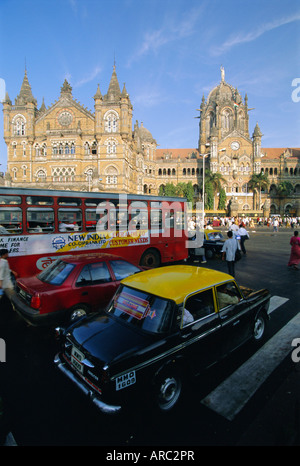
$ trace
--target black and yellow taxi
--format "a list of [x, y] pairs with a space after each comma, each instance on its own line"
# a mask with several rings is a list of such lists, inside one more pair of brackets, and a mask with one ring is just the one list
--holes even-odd
[[57, 329], [61, 343], [61, 349], [55, 358], [55, 365], [68, 377], [104, 412], [115, 413], [133, 401], [137, 402], [138, 398], [152, 400], [160, 410], [167, 411], [174, 407], [180, 397], [183, 384], [190, 379], [187, 374], [198, 375], [221, 358], [250, 339], [259, 340], [263, 338], [268, 317], [270, 294], [266, 288], [256, 291], [240, 287], [232, 276], [214, 270], [187, 265], [171, 265], [139, 273], [123, 280], [105, 312], [85, 317], [66, 328]]

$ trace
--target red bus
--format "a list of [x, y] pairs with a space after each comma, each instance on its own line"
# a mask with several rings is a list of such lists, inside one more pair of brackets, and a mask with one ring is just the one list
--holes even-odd
[[0, 187], [0, 249], [6, 248], [9, 252], [10, 267], [22, 277], [34, 275], [56, 260], [58, 256], [91, 252], [110, 252], [123, 257], [138, 265], [156, 267], [162, 263], [186, 259], [188, 255], [186, 244], [186, 223], [187, 201], [183, 198], [173, 198], [142, 195], [65, 191], [60, 191], [20, 188]]

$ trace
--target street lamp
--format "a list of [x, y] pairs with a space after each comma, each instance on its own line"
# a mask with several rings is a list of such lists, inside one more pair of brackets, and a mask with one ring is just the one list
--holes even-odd
[[[205, 194], [205, 157], [206, 157], [212, 153], [210, 151], [209, 153], [201, 154], [200, 155], [202, 156], [203, 160], [203, 171], [202, 190], [202, 202], [203, 206], [202, 213], [202, 223], [204, 229], [204, 222], [205, 210], [204, 206]], [[222, 152], [226, 151], [226, 148], [221, 148], [223, 149], [219, 149], [218, 152]], [[207, 142], [206, 146], [210, 146], [209, 142], [208, 144]]]
[[205, 170], [205, 157], [211, 154], [209, 153], [205, 153], [207, 154], [201, 154], [203, 159], [203, 172], [202, 189], [202, 227], [204, 228], [205, 207]]

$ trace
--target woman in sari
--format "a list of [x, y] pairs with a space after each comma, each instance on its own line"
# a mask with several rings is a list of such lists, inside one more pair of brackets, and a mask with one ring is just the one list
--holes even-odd
[[300, 261], [300, 239], [298, 235], [298, 231], [294, 231], [294, 236], [290, 239], [291, 251], [290, 258], [288, 263], [288, 267], [292, 267], [297, 270], [299, 270], [298, 265]]

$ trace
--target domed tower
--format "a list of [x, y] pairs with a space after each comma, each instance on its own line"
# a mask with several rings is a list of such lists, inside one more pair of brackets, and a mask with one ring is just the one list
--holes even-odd
[[244, 103], [239, 92], [225, 81], [225, 72], [223, 67], [221, 67], [221, 83], [213, 89], [209, 94], [206, 103], [203, 95], [200, 110], [199, 137], [199, 150], [201, 154], [207, 152], [207, 146], [211, 144], [211, 137], [217, 138], [219, 142], [234, 132], [249, 139], [249, 131], [248, 126], [249, 120], [248, 116], [247, 97], [245, 97]]

